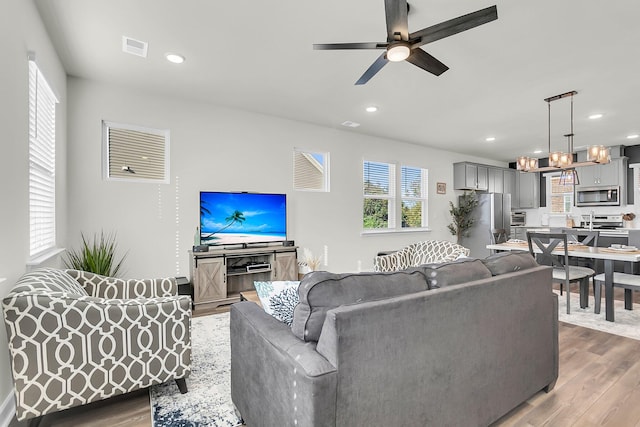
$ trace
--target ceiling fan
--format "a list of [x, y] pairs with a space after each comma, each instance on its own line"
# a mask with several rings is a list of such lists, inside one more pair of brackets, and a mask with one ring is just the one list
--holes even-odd
[[346, 43], [314, 44], [313, 48], [317, 50], [360, 49], [385, 49], [384, 53], [369, 67], [355, 84], [360, 85], [367, 83], [388, 61], [397, 62], [405, 60], [437, 76], [448, 70], [447, 66], [420, 48], [421, 46], [478, 26], [497, 19], [497, 6], [493, 6], [440, 23], [412, 33], [408, 33], [408, 14], [409, 6], [406, 0], [385, 0], [385, 8], [387, 32], [387, 42]]

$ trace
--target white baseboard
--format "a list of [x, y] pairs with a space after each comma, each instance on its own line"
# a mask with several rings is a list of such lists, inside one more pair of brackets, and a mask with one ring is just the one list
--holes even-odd
[[15, 413], [15, 404], [14, 395], [12, 391], [5, 399], [0, 406], [0, 427], [8, 427], [10, 422], [11, 422]]

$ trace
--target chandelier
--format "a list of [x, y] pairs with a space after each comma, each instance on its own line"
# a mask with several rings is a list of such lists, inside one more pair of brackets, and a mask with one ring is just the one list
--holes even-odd
[[[516, 163], [517, 170], [525, 172], [537, 172], [562, 171], [561, 176], [561, 182], [580, 184], [575, 167], [589, 166], [599, 164], [605, 164], [610, 162], [610, 155], [609, 148], [602, 145], [593, 145], [588, 147], [587, 152], [587, 162], [574, 162], [574, 151], [573, 110], [573, 97], [579, 92], [575, 91], [571, 91], [544, 99], [548, 105], [548, 167], [539, 167], [538, 159], [526, 156], [521, 156], [517, 158]], [[570, 129], [569, 133], [564, 135], [567, 139], [567, 151], [551, 151], [551, 102], [567, 97], [570, 97]]]

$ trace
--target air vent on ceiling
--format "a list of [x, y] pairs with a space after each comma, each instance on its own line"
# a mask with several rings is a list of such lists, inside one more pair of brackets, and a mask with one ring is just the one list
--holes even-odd
[[141, 41], [126, 36], [122, 36], [122, 48], [123, 52], [146, 58], [147, 57], [148, 43]]

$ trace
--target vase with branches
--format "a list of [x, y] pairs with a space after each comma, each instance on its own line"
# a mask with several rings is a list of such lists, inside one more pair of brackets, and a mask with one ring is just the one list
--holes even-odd
[[449, 202], [450, 207], [449, 212], [452, 217], [452, 222], [447, 226], [452, 235], [457, 236], [457, 243], [460, 244], [462, 237], [468, 236], [468, 232], [474, 223], [473, 212], [479, 203], [474, 190], [468, 193], [466, 191], [459, 199], [458, 206], [454, 206], [453, 202]]

